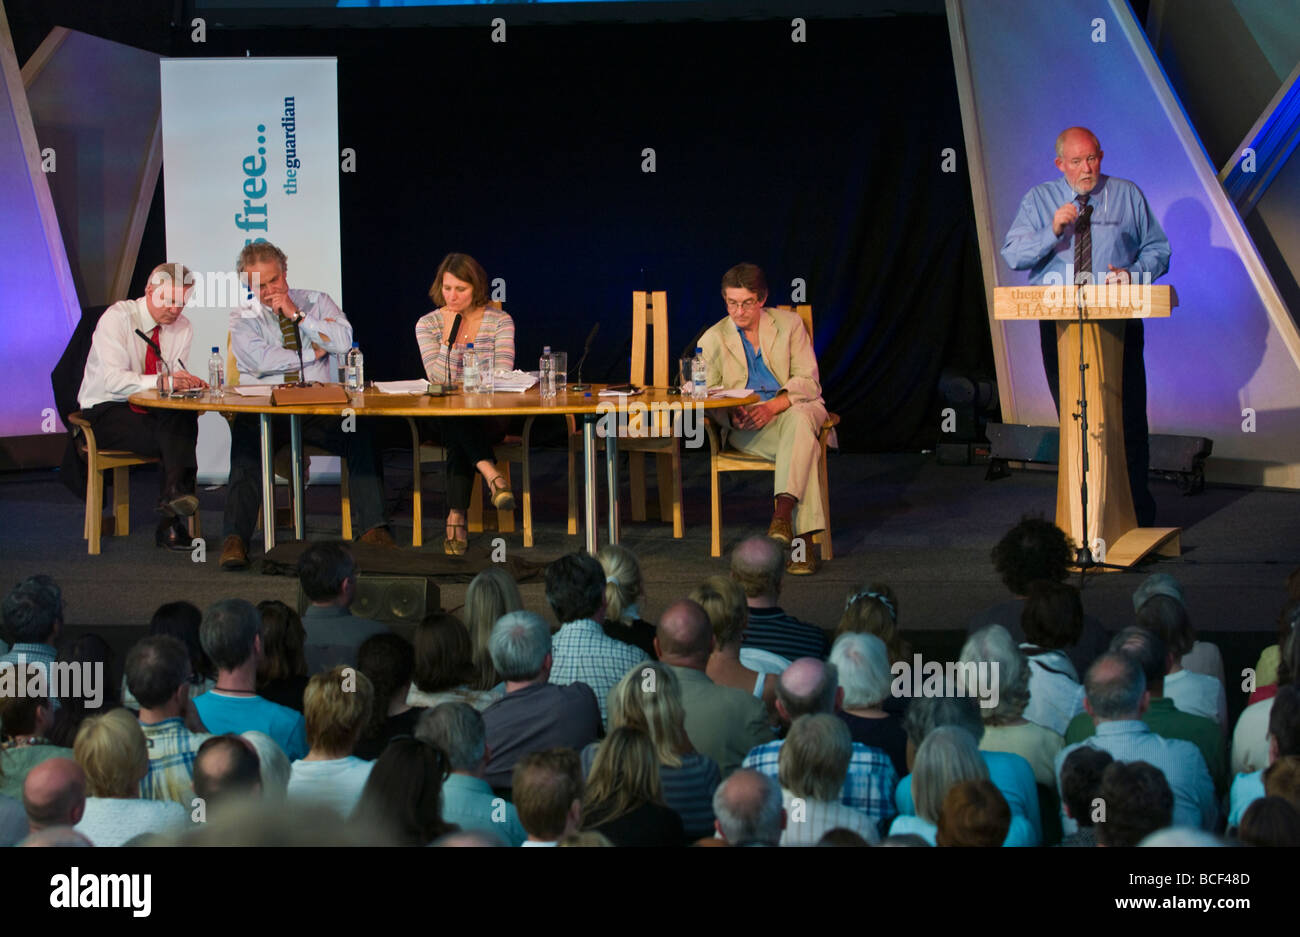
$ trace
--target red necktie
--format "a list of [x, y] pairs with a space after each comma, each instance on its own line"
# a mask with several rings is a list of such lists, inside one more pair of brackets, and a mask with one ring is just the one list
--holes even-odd
[[[158, 373], [158, 367], [161, 360], [153, 347], [159, 345], [160, 325], [155, 325], [150, 334], [152, 344], [147, 347], [143, 374], [154, 375]], [[145, 414], [147, 410], [132, 404], [130, 408], [134, 413]]]

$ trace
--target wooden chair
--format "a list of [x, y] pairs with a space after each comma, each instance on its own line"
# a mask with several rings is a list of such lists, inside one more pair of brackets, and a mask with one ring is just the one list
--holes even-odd
[[[276, 450], [273, 460], [273, 475], [289, 480], [287, 517], [291, 520], [283, 524], [277, 510], [276, 527], [292, 525], [293, 510], [292, 457], [289, 446], [285, 445]], [[351, 542], [353, 531], [350, 498], [349, 477], [346, 457], [338, 456], [340, 461], [341, 529], [341, 537], [346, 542]], [[227, 335], [226, 376], [227, 385], [233, 387], [240, 383], [240, 371], [232, 349], [229, 331]], [[303, 448], [304, 468], [313, 456], [328, 457], [337, 455], [319, 447], [306, 444]], [[260, 507], [256, 528], [260, 530], [263, 520]]]
[[[68, 415], [67, 422], [75, 427], [79, 437], [78, 448], [87, 460], [87, 484], [83, 536], [88, 542], [88, 554], [100, 555], [103, 522], [104, 472], [112, 470], [114, 536], [125, 536], [129, 535], [129, 470], [131, 466], [157, 463], [159, 459], [124, 450], [99, 449], [92, 427], [79, 410]], [[196, 511], [189, 519], [190, 535], [196, 538], [201, 536], [200, 514]]]
[[[739, 471], [775, 471], [775, 462], [725, 447], [728, 429], [716, 425], [712, 420], [706, 420], [705, 425], [710, 444], [711, 516], [711, 556], [721, 556], [721, 524], [720, 473]], [[818, 467], [824, 514], [826, 521], [825, 529], [813, 537], [820, 547], [821, 560], [833, 559], [827, 467], [827, 450], [839, 418], [836, 414], [829, 413], [819, 432], [820, 457]], [[813, 335], [812, 305], [802, 304], [794, 308], [787, 306], [776, 307], [788, 312], [798, 312], [811, 339]]]
[[[655, 455], [657, 472], [660, 520], [672, 522], [674, 539], [684, 535], [680, 439], [673, 431], [670, 413], [662, 411], [651, 414], [633, 414], [628, 425], [629, 431], [640, 430], [644, 435], [619, 435], [618, 449], [628, 452], [631, 511], [631, 520], [647, 521], [645, 454]], [[640, 386], [671, 387], [666, 292], [633, 291], [630, 382]], [[574, 415], [567, 415], [568, 431], [569, 514], [568, 533], [576, 536], [578, 507], [577, 477], [578, 455], [583, 447], [581, 427]], [[652, 331], [652, 381], [646, 381], [646, 328]], [[597, 446], [603, 449], [603, 440], [597, 438]], [[653, 421], [647, 426], [641, 426], [643, 420]]]

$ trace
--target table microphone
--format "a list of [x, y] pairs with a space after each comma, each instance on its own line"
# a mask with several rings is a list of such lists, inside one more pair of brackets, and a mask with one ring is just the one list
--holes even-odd
[[453, 384], [450, 364], [450, 351], [453, 346], [460, 327], [462, 323], [462, 316], [458, 313], [455, 315], [448, 333], [445, 355], [445, 362], [448, 384]]
[[576, 370], [578, 379], [578, 383], [572, 385], [571, 390], [576, 391], [585, 391], [589, 390], [591, 385], [582, 383], [582, 369], [593, 341], [599, 330], [600, 322], [596, 321], [585, 342], [583, 354], [580, 359]]
[[[699, 329], [699, 330], [678, 357], [679, 365], [681, 360], [689, 355], [693, 355], [695, 348], [699, 346], [699, 342], [703, 335], [712, 325], [707, 323]], [[681, 395], [681, 386], [689, 381], [691, 375], [679, 373], [679, 378], [677, 386], [669, 388], [667, 392], [670, 395]]]

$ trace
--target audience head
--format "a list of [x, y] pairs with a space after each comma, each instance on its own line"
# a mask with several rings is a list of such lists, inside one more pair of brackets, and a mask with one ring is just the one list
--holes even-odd
[[1074, 557], [1071, 544], [1065, 533], [1053, 523], [1040, 517], [1026, 516], [1001, 539], [992, 551], [992, 559], [996, 570], [1009, 590], [1016, 595], [1025, 597], [1031, 583], [1037, 580], [1064, 581]]
[[482, 716], [470, 705], [460, 702], [447, 702], [422, 712], [418, 720], [415, 737], [436, 747], [446, 755], [449, 772], [475, 775], [483, 765], [487, 754], [485, 725]]
[[192, 670], [186, 647], [178, 639], [165, 635], [148, 636], [136, 643], [128, 653], [125, 665], [125, 675], [128, 688], [143, 709], [168, 711], [175, 715], [181, 714], [188, 696]]
[[1163, 640], [1157, 633], [1138, 626], [1129, 626], [1115, 635], [1109, 646], [1110, 652], [1122, 652], [1132, 657], [1138, 664], [1143, 674], [1146, 686], [1155, 696], [1158, 688], [1163, 689], [1163, 681], [1167, 673], [1169, 661], [1167, 648]]
[[83, 815], [87, 790], [87, 777], [78, 762], [68, 758], [51, 758], [40, 762], [29, 771], [23, 783], [22, 798], [30, 828], [34, 831], [55, 827], [71, 827], [79, 823]]
[[763, 599], [772, 602], [779, 596], [786, 558], [781, 544], [771, 538], [755, 536], [742, 541], [733, 551], [731, 559], [731, 576], [742, 588], [748, 599]]
[[891, 682], [890, 660], [886, 644], [874, 634], [849, 632], [839, 636], [833, 645], [829, 660], [837, 670], [839, 686], [843, 689], [842, 707], [847, 710], [878, 708], [890, 694]]
[[643, 594], [643, 582], [638, 560], [634, 553], [625, 547], [615, 544], [608, 544], [598, 549], [597, 558], [605, 576], [604, 596], [606, 609], [605, 621], [629, 621], [636, 616], [628, 614], [630, 610], [636, 610], [637, 603]]
[[743, 641], [749, 617], [749, 609], [745, 594], [738, 582], [723, 576], [711, 576], [689, 593], [689, 598], [704, 610], [709, 620], [716, 648], [720, 650], [734, 648], [738, 650]]
[[1138, 612], [1149, 599], [1157, 595], [1162, 595], [1173, 599], [1182, 605], [1186, 604], [1182, 587], [1175, 577], [1166, 573], [1156, 573], [1146, 577], [1133, 593], [1133, 603], [1134, 613]]
[[503, 681], [521, 683], [545, 681], [549, 672], [552, 639], [549, 626], [541, 616], [533, 612], [521, 610], [506, 614], [493, 627], [490, 644], [490, 651], [494, 667]]
[[609, 693], [608, 724], [610, 729], [625, 727], [635, 728], [646, 733], [654, 747], [657, 760], [662, 765], [674, 768], [682, 766], [682, 755], [692, 750], [685, 728], [685, 716], [678, 679], [669, 665], [656, 661], [646, 661], [632, 667]]
[[664, 804], [659, 762], [654, 747], [648, 735], [639, 729], [623, 726], [612, 730], [598, 746], [586, 782], [582, 808], [584, 826], [596, 826], [622, 816], [647, 803]]
[[975, 698], [970, 696], [945, 695], [941, 696], [922, 696], [911, 700], [904, 718], [904, 729], [908, 737], [909, 748], [913, 754], [933, 730], [942, 726], [954, 726], [966, 729], [977, 741], [983, 738], [984, 726], [979, 705]]
[[1115, 761], [1104, 770], [1098, 795], [1104, 808], [1104, 819], [1096, 824], [1098, 844], [1108, 846], [1135, 846], [1150, 834], [1172, 824], [1174, 799], [1169, 783], [1161, 771], [1145, 761], [1123, 762]]
[[586, 830], [568, 834], [556, 843], [558, 847], [614, 847], [614, 843], [601, 833], [594, 830]]
[[49, 735], [51, 741], [58, 746], [70, 747], [83, 720], [92, 712], [103, 712], [120, 704], [120, 678], [115, 674], [113, 649], [102, 637], [94, 633], [84, 633], [63, 644], [57, 655], [57, 663], [74, 665], [67, 672], [78, 674], [86, 674], [85, 665], [89, 665], [94, 673], [103, 677], [92, 676], [91, 681], [67, 681], [58, 699], [59, 703]]
[[149, 626], [149, 635], [168, 635], [179, 640], [184, 644], [195, 676], [201, 679], [211, 678], [215, 675], [212, 664], [202, 647], [200, 639], [202, 612], [196, 605], [187, 601], [177, 601], [163, 604], [154, 613]]
[[695, 602], [687, 599], [675, 602], [668, 607], [661, 616], [656, 630], [655, 645], [660, 660], [671, 665], [704, 670], [714, 646], [714, 641], [711, 623], [703, 608]]
[[206, 611], [200, 632], [200, 639], [205, 652], [219, 671], [234, 671], [261, 654], [261, 615], [251, 603], [241, 599], [224, 599], [213, 603]]
[[836, 716], [823, 713], [802, 716], [795, 720], [780, 750], [778, 772], [781, 785], [793, 795], [813, 800], [838, 802], [844, 784], [852, 752], [852, 739], [846, 723]]
[[391, 741], [374, 764], [351, 819], [365, 833], [380, 832], [400, 845], [425, 846], [452, 829], [441, 817], [441, 800], [442, 786], [449, 772], [445, 754], [435, 746], [416, 738], [396, 738]]
[[1300, 811], [1288, 800], [1275, 796], [1266, 796], [1253, 801], [1242, 816], [1237, 832], [1239, 841], [1246, 846], [1291, 847], [1300, 846]]
[[5, 738], [32, 737], [41, 738], [47, 735], [54, 721], [54, 711], [49, 698], [28, 694], [20, 695], [0, 696], [0, 730]]
[[859, 834], [851, 830], [841, 827], [837, 827], [826, 831], [816, 845], [820, 847], [867, 847], [871, 844]]
[[1097, 659], [1088, 670], [1085, 682], [1085, 706], [1096, 721], [1137, 720], [1145, 710], [1147, 704], [1146, 683], [1139, 663], [1134, 657], [1124, 653], [1108, 652]]
[[285, 679], [309, 676], [305, 654], [306, 632], [298, 612], [283, 602], [276, 600], [267, 600], [259, 603], [257, 607], [261, 616], [262, 657], [258, 665], [257, 682], [259, 686]]
[[801, 658], [791, 663], [781, 674], [778, 681], [776, 706], [778, 714], [784, 723], [791, 724], [801, 716], [820, 713], [833, 713], [841, 707], [842, 694], [838, 685], [838, 673], [835, 665], [815, 658]]
[[1300, 756], [1300, 686], [1288, 684], [1279, 688], [1274, 698], [1270, 712], [1268, 730], [1270, 753], [1279, 758], [1290, 756]]
[[1228, 845], [1225, 841], [1211, 833], [1192, 827], [1169, 827], [1151, 834], [1138, 843], [1138, 847], [1175, 848], [1186, 848], [1223, 847]]
[[492, 847], [506, 847], [510, 845], [490, 831], [469, 829], [448, 833], [435, 840], [431, 845], [435, 847], [456, 847], [469, 848]]
[[516, 763], [512, 777], [512, 797], [521, 824], [531, 837], [539, 841], [552, 842], [579, 829], [582, 821], [583, 783], [581, 764], [578, 754], [570, 749], [552, 749], [527, 754]]
[[1094, 826], [1094, 807], [1100, 794], [1102, 776], [1105, 770], [1114, 760], [1112, 755], [1104, 750], [1083, 744], [1069, 753], [1063, 762], [1060, 771], [1060, 792], [1062, 804], [1067, 815], [1075, 820], [1080, 829]]
[[936, 845], [942, 847], [1000, 847], [1006, 839], [1011, 823], [1011, 811], [1005, 798], [993, 783], [986, 779], [959, 782], [952, 786], [943, 800], [937, 823]]
[[[1288, 659], [1288, 647], [1291, 643], [1291, 637], [1300, 625], [1300, 597], [1293, 595], [1280, 611], [1277, 623], [1277, 645], [1280, 657], [1278, 681], [1279, 685], [1291, 682], [1290, 674], [1297, 672], [1300, 668], [1290, 667]], [[1288, 671], [1287, 679], [1282, 679], [1282, 670], [1284, 666]], [[1296, 579], [1296, 574], [1292, 573], [1292, 579]]]
[[777, 781], [760, 772], [748, 769], [739, 769], [726, 778], [716, 789], [713, 800], [716, 830], [730, 846], [758, 845], [777, 846], [786, 824], [786, 814], [783, 806], [782, 793]]
[[912, 769], [912, 793], [917, 816], [930, 823], [937, 825], [945, 797], [954, 784], [970, 780], [988, 780], [988, 767], [979, 752], [977, 742], [970, 733], [956, 726], [939, 726], [929, 733], [918, 748]]
[[1278, 669], [1278, 685], [1283, 686], [1294, 683], [1300, 683], [1300, 642], [1297, 638], [1298, 631], [1293, 629], [1279, 646], [1280, 654]]
[[379, 633], [367, 638], [357, 650], [356, 668], [370, 680], [374, 696], [370, 719], [362, 737], [374, 737], [382, 733], [391, 705], [395, 702], [404, 703], [412, 681], [414, 670], [414, 652], [411, 643], [400, 635], [392, 633]]
[[86, 717], [78, 730], [74, 746], [74, 757], [85, 773], [88, 796], [104, 798], [133, 798], [138, 796], [139, 785], [149, 770], [148, 744], [138, 721], [127, 709], [119, 708], [102, 714]]
[[506, 614], [523, 608], [523, 603], [517, 584], [505, 567], [499, 564], [492, 564], [477, 574], [467, 588], [463, 613], [464, 621], [471, 638], [474, 676], [470, 684], [473, 689], [489, 690], [500, 681], [491, 660], [490, 646], [492, 631], [497, 621]]
[[1028, 660], [1008, 631], [1000, 625], [994, 624], [978, 630], [969, 637], [961, 649], [959, 659], [961, 663], [987, 663], [997, 680], [997, 703], [993, 706], [979, 708], [985, 724], [992, 726], [1009, 725], [1021, 718], [1030, 700], [1029, 684], [1030, 672]]
[[79, 833], [71, 826], [55, 826], [49, 828], [36, 830], [16, 845], [22, 847], [89, 847], [93, 846], [89, 839]]
[[1137, 611], [1136, 620], [1137, 625], [1153, 632], [1160, 636], [1174, 660], [1179, 660], [1191, 650], [1196, 640], [1196, 636], [1183, 602], [1164, 594], [1157, 594], [1150, 597]]
[[1047, 649], [1061, 649], [1076, 645], [1083, 633], [1083, 611], [1080, 591], [1069, 583], [1045, 579], [1029, 582], [1020, 623], [1028, 643]]
[[866, 633], [878, 637], [885, 643], [891, 663], [911, 660], [912, 652], [910, 643], [904, 639], [898, 625], [899, 602], [891, 587], [885, 584], [876, 583], [857, 588], [847, 597], [844, 610], [836, 630], [836, 637], [849, 633]]
[[37, 574], [17, 583], [0, 604], [0, 610], [5, 628], [13, 643], [53, 644], [63, 623], [64, 608], [60, 588], [49, 575]]
[[339, 541], [317, 541], [312, 543], [298, 556], [297, 571], [300, 585], [308, 600], [315, 604], [331, 604], [347, 608], [355, 598], [357, 571], [355, 560], [345, 544]]
[[559, 624], [585, 619], [600, 619], [605, 603], [605, 574], [599, 562], [587, 553], [573, 553], [561, 557], [548, 566], [545, 575], [545, 587], [547, 600]]
[[240, 733], [240, 737], [254, 749], [258, 763], [258, 775], [260, 782], [260, 797], [269, 800], [282, 800], [286, 797], [288, 784], [291, 776], [291, 764], [282, 747], [267, 734], [253, 729]]
[[458, 617], [449, 613], [437, 611], [428, 614], [416, 628], [414, 635], [413, 681], [420, 691], [427, 693], [447, 692], [466, 685], [473, 675], [473, 648], [468, 630]]
[[201, 744], [196, 754], [193, 775], [193, 785], [196, 796], [202, 799], [209, 815], [234, 801], [262, 796], [264, 789], [262, 778], [262, 766], [257, 749], [252, 742], [237, 735], [229, 734], [210, 737]]
[[304, 713], [307, 741], [312, 753], [337, 757], [349, 756], [368, 722], [372, 708], [375, 704], [373, 686], [366, 674], [353, 667], [337, 666], [311, 678], [304, 693]]
[[1289, 755], [1276, 759], [1263, 773], [1263, 784], [1267, 796], [1278, 796], [1287, 800], [1300, 810], [1300, 756]]

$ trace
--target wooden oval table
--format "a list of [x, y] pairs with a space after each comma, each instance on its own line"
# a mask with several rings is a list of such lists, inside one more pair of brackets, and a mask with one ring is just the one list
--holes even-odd
[[[523, 393], [505, 392], [467, 396], [457, 392], [441, 396], [383, 393], [373, 388], [351, 394], [348, 404], [274, 406], [268, 395], [248, 396], [230, 387], [220, 398], [207, 393], [197, 397], [161, 397], [155, 389], [130, 395], [129, 403], [149, 408], [259, 415], [264, 518], [274, 518], [271, 418], [276, 415], [289, 416], [295, 537], [301, 541], [305, 534], [302, 464], [301, 416], [314, 415], [400, 417], [526, 416], [530, 421], [539, 416], [572, 414], [582, 417], [585, 496], [585, 548], [592, 555], [598, 547], [596, 436], [599, 423], [605, 440], [609, 542], [618, 543], [617, 419], [620, 412], [677, 413], [692, 407], [700, 420], [708, 418], [702, 411], [754, 404], [759, 399], [753, 394], [740, 398], [712, 396], [704, 400], [693, 400], [661, 388], [647, 388], [636, 396], [599, 396], [608, 385], [593, 384], [589, 393], [563, 389], [553, 400], [542, 400], [537, 386]], [[265, 549], [269, 552], [275, 545], [274, 522], [263, 522]], [[680, 433], [681, 420], [666, 420]]]

